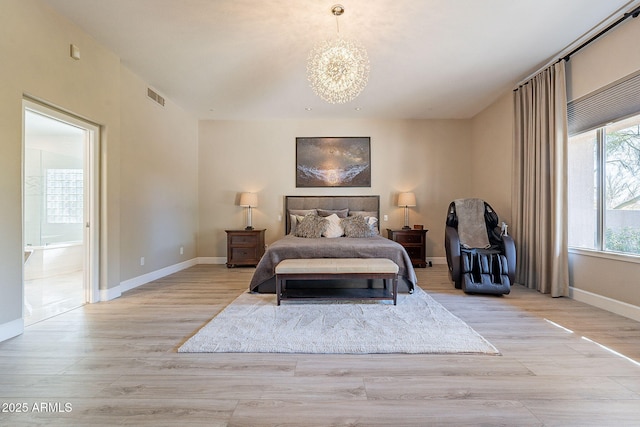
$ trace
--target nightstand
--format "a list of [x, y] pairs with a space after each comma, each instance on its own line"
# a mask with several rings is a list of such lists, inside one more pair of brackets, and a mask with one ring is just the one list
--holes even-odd
[[388, 238], [399, 243], [404, 247], [408, 254], [414, 267], [419, 267], [424, 268], [427, 266], [426, 257], [426, 234], [428, 230], [424, 229], [420, 230], [412, 229], [403, 229], [397, 230], [387, 229]]
[[224, 230], [227, 234], [227, 267], [234, 267], [238, 265], [243, 265], [256, 266], [265, 252], [265, 229], [255, 229], [251, 230]]

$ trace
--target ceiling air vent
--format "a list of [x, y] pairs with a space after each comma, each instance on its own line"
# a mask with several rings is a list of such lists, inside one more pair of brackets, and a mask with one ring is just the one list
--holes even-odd
[[165, 99], [160, 95], [150, 88], [148, 88], [147, 91], [147, 96], [154, 101], [164, 107], [165, 103]]

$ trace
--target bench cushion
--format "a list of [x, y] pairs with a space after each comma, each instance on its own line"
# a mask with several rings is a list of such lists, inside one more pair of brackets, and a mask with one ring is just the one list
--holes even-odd
[[311, 274], [315, 273], [330, 274], [355, 273], [374, 273], [397, 274], [400, 268], [391, 260], [384, 258], [315, 258], [313, 259], [287, 259], [282, 261], [277, 265], [275, 270], [276, 274]]

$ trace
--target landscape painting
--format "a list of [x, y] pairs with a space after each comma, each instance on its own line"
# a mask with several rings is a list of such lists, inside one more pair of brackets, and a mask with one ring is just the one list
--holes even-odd
[[297, 137], [296, 142], [296, 187], [371, 187], [370, 145], [370, 137]]

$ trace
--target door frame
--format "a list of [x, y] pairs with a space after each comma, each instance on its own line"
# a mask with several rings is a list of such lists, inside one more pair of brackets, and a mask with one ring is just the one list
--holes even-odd
[[[100, 222], [100, 142], [101, 138], [100, 126], [96, 124], [71, 113], [63, 111], [34, 99], [25, 97], [22, 104], [23, 119], [22, 148], [22, 180], [24, 184], [24, 167], [26, 143], [25, 138], [25, 112], [29, 110], [35, 113], [60, 121], [87, 131], [84, 150], [84, 231], [83, 235], [85, 247], [84, 254], [84, 289], [86, 302], [93, 303], [100, 301], [99, 286]], [[24, 250], [24, 204], [25, 198], [23, 184], [22, 199], [22, 224], [22, 231], [23, 241], [21, 250]], [[24, 264], [23, 266], [23, 279], [24, 277]]]

